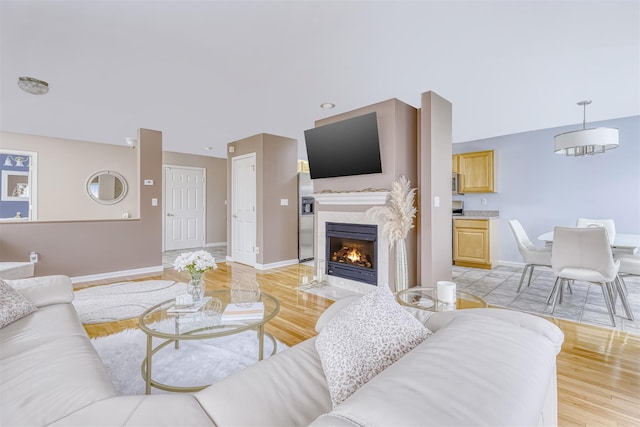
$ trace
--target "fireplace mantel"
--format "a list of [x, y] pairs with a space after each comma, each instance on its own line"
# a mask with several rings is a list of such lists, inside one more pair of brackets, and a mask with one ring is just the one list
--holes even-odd
[[320, 204], [333, 205], [384, 205], [390, 192], [388, 191], [360, 191], [358, 192], [346, 192], [324, 193], [316, 193], [312, 194], [316, 202]]

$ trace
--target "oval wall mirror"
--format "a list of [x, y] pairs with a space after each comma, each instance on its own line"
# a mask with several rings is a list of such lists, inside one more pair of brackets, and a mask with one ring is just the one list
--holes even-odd
[[87, 181], [87, 192], [92, 199], [103, 204], [113, 204], [119, 202], [126, 196], [127, 190], [127, 183], [124, 177], [117, 172], [109, 171], [101, 171], [93, 174]]

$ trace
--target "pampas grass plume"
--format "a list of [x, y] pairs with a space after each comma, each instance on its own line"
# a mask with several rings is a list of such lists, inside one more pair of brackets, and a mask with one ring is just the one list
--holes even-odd
[[397, 241], [406, 238], [410, 229], [414, 227], [413, 220], [417, 211], [414, 205], [415, 189], [410, 187], [410, 183], [404, 176], [400, 176], [393, 184], [385, 206], [376, 206], [371, 208], [366, 211], [366, 215], [384, 221], [382, 229], [382, 233], [388, 240], [391, 247]]

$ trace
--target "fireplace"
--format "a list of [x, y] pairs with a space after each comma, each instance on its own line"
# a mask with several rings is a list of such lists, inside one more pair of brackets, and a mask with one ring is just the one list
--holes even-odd
[[377, 282], [377, 225], [366, 224], [342, 223], [326, 222], [326, 248], [327, 274], [376, 286]]

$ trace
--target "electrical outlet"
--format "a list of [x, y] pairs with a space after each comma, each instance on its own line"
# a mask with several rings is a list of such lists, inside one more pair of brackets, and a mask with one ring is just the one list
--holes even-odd
[[482, 206], [486, 206], [487, 204], [487, 199], [485, 198], [481, 198], [481, 204]]
[[32, 251], [30, 254], [29, 258], [31, 263], [37, 263], [38, 261], [38, 254], [36, 252]]
[[260, 252], [259, 251], [259, 247], [255, 247], [255, 254], [259, 254]]

